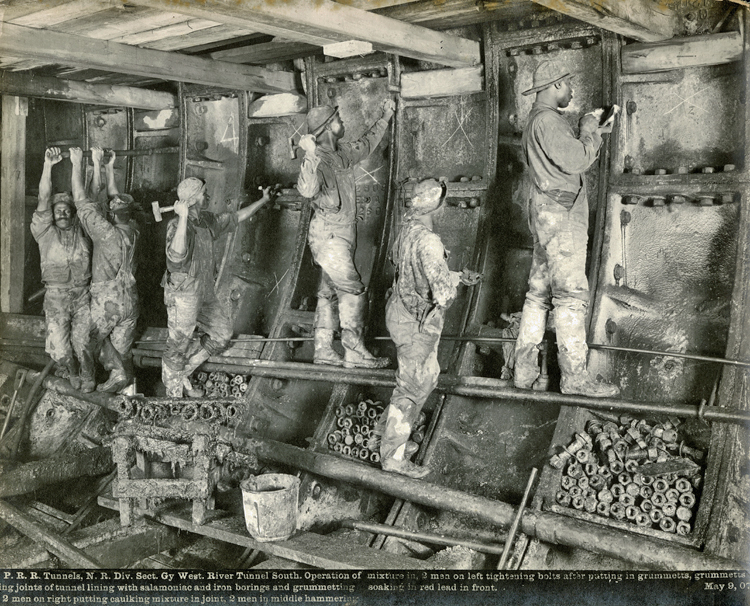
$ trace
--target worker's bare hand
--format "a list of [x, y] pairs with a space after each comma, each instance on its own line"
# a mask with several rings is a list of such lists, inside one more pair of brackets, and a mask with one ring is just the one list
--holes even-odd
[[61, 154], [60, 148], [56, 147], [50, 147], [45, 152], [45, 164], [54, 165], [60, 162], [63, 158]]
[[114, 150], [110, 149], [107, 150], [107, 151], [109, 155], [107, 161], [108, 166], [113, 166], [116, 158], [116, 154]]
[[481, 273], [475, 272], [467, 268], [464, 268], [461, 273], [460, 279], [462, 283], [468, 286], [472, 286], [480, 282], [483, 276]]
[[91, 154], [92, 162], [96, 165], [101, 164], [103, 157], [104, 153], [101, 147], [96, 146], [91, 148]]
[[396, 107], [395, 101], [391, 98], [388, 98], [383, 101], [382, 108], [384, 116], [391, 117], [395, 111]]
[[189, 205], [186, 201], [177, 200], [174, 205], [174, 211], [177, 216], [183, 218], [187, 217], [189, 212]]
[[299, 141], [299, 147], [309, 154], [314, 154], [317, 148], [315, 136], [311, 134], [308, 134], [301, 137]]
[[69, 150], [70, 158], [69, 158], [72, 165], [76, 166], [80, 166], [81, 162], [83, 158], [83, 152], [80, 147], [71, 147]]
[[611, 121], [606, 124], [598, 127], [596, 132], [600, 135], [605, 134], [611, 133], [613, 129], [614, 125], [614, 121]]

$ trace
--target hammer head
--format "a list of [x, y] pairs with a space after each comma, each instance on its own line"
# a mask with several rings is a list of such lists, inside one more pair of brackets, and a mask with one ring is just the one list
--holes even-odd
[[153, 214], [156, 222], [161, 222], [162, 220], [162, 216], [158, 201], [151, 202]]

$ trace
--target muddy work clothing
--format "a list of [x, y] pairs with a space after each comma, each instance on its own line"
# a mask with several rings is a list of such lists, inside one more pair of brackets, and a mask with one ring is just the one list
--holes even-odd
[[139, 234], [134, 222], [123, 224], [111, 224], [102, 213], [101, 206], [85, 199], [76, 203], [78, 217], [93, 243], [91, 294], [91, 314], [94, 327], [93, 334], [95, 346], [100, 349], [105, 339], [109, 339], [120, 360], [102, 357], [103, 366], [109, 370], [118, 369], [130, 375], [131, 350], [139, 311], [135, 274], [135, 250]]
[[87, 379], [93, 379], [93, 359], [90, 338], [91, 325], [89, 287], [91, 275], [90, 266], [92, 245], [76, 218], [71, 229], [61, 230], [55, 226], [52, 209], [35, 211], [32, 218], [30, 229], [39, 246], [41, 261], [42, 279], [46, 288], [44, 303], [46, 326], [46, 351], [56, 363], [67, 366], [72, 359], [74, 349], [81, 365], [81, 376]]
[[515, 350], [515, 385], [529, 388], [539, 374], [538, 346], [543, 339], [549, 310], [555, 307], [555, 325], [559, 354], [558, 359], [563, 375], [580, 375], [586, 368], [587, 349], [585, 327], [585, 316], [589, 298], [589, 288], [585, 270], [587, 247], [589, 210], [583, 173], [596, 161], [602, 140], [596, 132], [582, 131], [577, 138], [569, 123], [557, 109], [538, 101], [533, 105], [522, 139], [531, 182], [529, 198], [529, 225], [533, 240], [533, 253], [527, 293]]
[[415, 422], [427, 399], [437, 384], [440, 369], [438, 361], [438, 348], [444, 322], [445, 311], [456, 297], [460, 274], [449, 270], [446, 260], [445, 250], [439, 237], [421, 223], [411, 220], [403, 228], [394, 246], [392, 259], [397, 268], [393, 292], [386, 306], [386, 325], [397, 350], [398, 368], [396, 372], [396, 385], [386, 412], [386, 423], [380, 446], [381, 460], [390, 458], [403, 459], [405, 447]]
[[356, 246], [356, 227], [357, 215], [355, 173], [356, 165], [370, 155], [385, 134], [389, 121], [381, 117], [371, 129], [355, 142], [339, 142], [337, 150], [327, 150], [317, 146], [315, 154], [305, 154], [297, 181], [297, 187], [301, 195], [312, 200], [314, 215], [310, 222], [308, 241], [315, 261], [323, 271], [318, 298], [328, 298], [337, 291], [357, 295], [364, 293], [364, 285], [354, 263], [353, 257]]
[[[232, 335], [233, 329], [230, 309], [217, 298], [215, 288], [216, 271], [214, 257], [214, 246], [217, 239], [223, 234], [237, 227], [237, 212], [217, 214], [201, 210], [197, 218], [190, 216], [187, 225], [185, 254], [179, 257], [171, 249], [179, 218], [172, 219], [168, 225], [166, 242], [167, 268], [163, 281], [165, 302], [168, 314], [168, 339], [163, 357], [162, 376], [169, 393], [179, 391], [183, 379], [195, 369], [187, 367], [190, 358], [203, 350], [204, 360], [210, 355], [216, 355], [226, 348]], [[204, 334], [199, 342], [193, 341], [193, 332], [197, 326]]]

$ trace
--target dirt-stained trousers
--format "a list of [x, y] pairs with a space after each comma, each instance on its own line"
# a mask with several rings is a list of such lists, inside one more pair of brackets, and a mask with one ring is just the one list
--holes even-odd
[[69, 365], [72, 360], [74, 350], [80, 364], [80, 377], [85, 380], [94, 380], [94, 366], [91, 336], [92, 323], [90, 309], [90, 299], [89, 286], [60, 288], [47, 285], [43, 306], [46, 323], [46, 339], [45, 350], [58, 365]]
[[123, 284], [120, 279], [91, 284], [91, 314], [94, 329], [92, 335], [97, 349], [101, 349], [100, 360], [106, 370], [117, 370], [124, 373], [128, 378], [132, 378], [132, 348], [139, 311], [137, 290], [134, 283], [131, 285]]
[[588, 231], [588, 205], [584, 186], [570, 210], [534, 187], [529, 206], [529, 221], [534, 244], [531, 269], [515, 352], [515, 386], [530, 388], [539, 373], [538, 346], [543, 339], [546, 327], [548, 311], [555, 306], [555, 328], [558, 347], [558, 361], [563, 375], [573, 376], [585, 372], [587, 355], [585, 320], [589, 297], [589, 286], [585, 271]]
[[395, 290], [386, 306], [386, 326], [397, 350], [398, 368], [396, 372], [396, 384], [386, 411], [386, 420], [380, 448], [381, 461], [390, 458], [403, 459], [405, 446], [410, 436], [413, 426], [430, 394], [437, 385], [440, 368], [438, 360], [438, 348], [444, 322], [445, 309], [437, 308], [422, 322], [418, 321], [407, 310]]

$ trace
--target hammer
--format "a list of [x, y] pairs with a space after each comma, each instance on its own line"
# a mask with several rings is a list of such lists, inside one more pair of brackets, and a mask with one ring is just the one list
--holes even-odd
[[27, 370], [23, 369], [18, 369], [16, 372], [14, 391], [12, 398], [10, 402], [2, 428], [0, 432], [0, 440], [2, 440], [8, 426], [18, 394], [24, 383], [27, 375]]
[[173, 211], [175, 205], [164, 207], [159, 207], [158, 201], [151, 202], [153, 214], [156, 222], [162, 222], [162, 213]]

